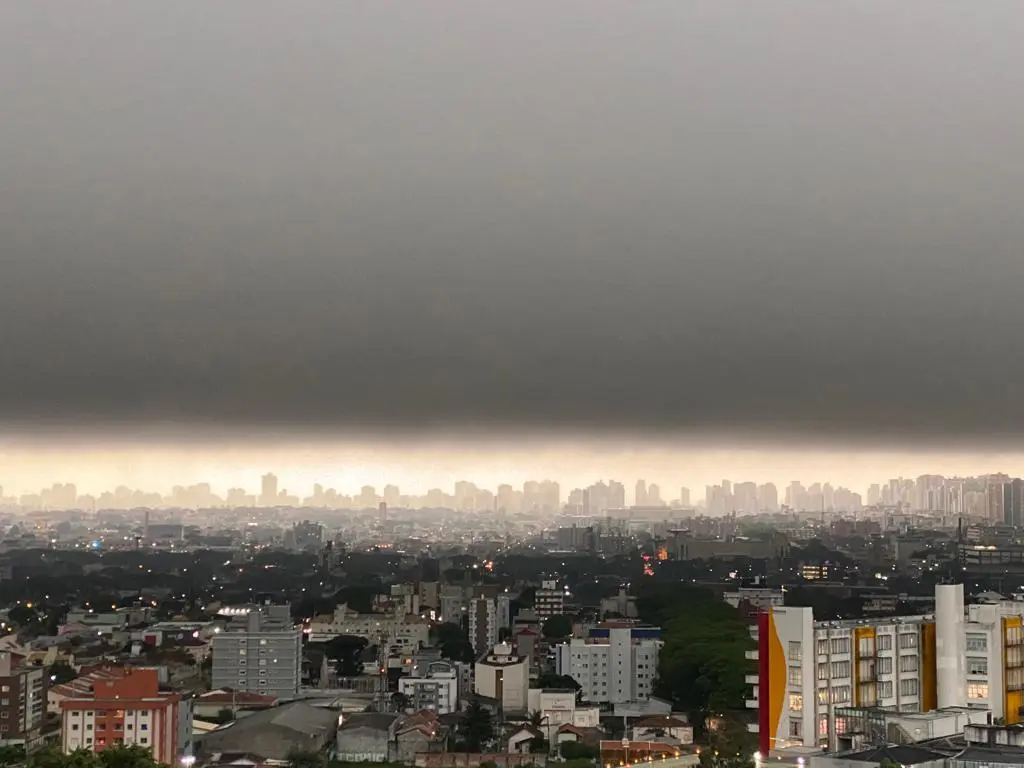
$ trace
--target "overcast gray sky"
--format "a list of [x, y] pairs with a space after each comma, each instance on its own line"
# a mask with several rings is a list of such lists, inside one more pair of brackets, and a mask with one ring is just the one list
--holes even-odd
[[1018, 344], [1024, 319], [1024, 8], [1020, 1], [731, 2], [727, 0], [447, 2], [225, 0], [165, 3], [0, 0], [0, 418], [11, 424], [177, 422], [303, 428], [480, 426], [697, 431], [928, 443], [941, 438], [1018, 438], [1024, 363]]

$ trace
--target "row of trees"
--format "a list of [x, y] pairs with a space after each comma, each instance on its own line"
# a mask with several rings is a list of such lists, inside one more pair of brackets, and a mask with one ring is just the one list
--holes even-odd
[[642, 589], [637, 598], [637, 610], [643, 620], [662, 627], [664, 646], [660, 653], [656, 695], [671, 701], [676, 709], [687, 713], [698, 737], [714, 746], [710, 753], [748, 760], [755, 748], [753, 737], [747, 732], [746, 723], [749, 716], [745, 707], [747, 688], [745, 677], [749, 668], [744, 653], [754, 647], [747, 625], [736, 610], [708, 590], [688, 585], [668, 584], [652, 584]]

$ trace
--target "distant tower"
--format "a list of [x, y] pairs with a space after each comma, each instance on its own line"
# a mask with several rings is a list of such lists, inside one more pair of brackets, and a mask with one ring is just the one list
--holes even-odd
[[387, 523], [387, 504], [385, 501], [381, 501], [378, 508], [379, 510], [379, 519], [381, 523]]
[[279, 498], [278, 487], [278, 480], [276, 476], [270, 472], [262, 476], [260, 503], [263, 506], [275, 506]]
[[149, 537], [150, 518], [150, 511], [148, 508], [144, 510], [143, 541], [148, 543], [150, 536]]

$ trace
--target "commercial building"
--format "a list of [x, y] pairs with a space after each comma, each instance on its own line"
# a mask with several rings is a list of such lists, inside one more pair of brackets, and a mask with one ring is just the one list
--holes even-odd
[[558, 646], [556, 658], [556, 674], [571, 676], [581, 685], [584, 699], [593, 703], [621, 703], [648, 699], [652, 696], [659, 655], [662, 645], [660, 628], [635, 626], [627, 623], [607, 622], [590, 629], [587, 638], [575, 638]]
[[757, 627], [752, 630], [759, 647], [747, 655], [758, 662], [758, 672], [747, 677], [754, 691], [748, 706], [757, 709], [761, 753], [767, 755], [771, 750], [797, 746], [816, 747], [831, 744], [850, 729], [849, 713], [856, 709], [879, 708], [898, 713], [917, 713], [960, 708], [991, 712], [992, 717], [1011, 725], [1021, 722], [1024, 703], [1024, 602], [1010, 601], [964, 606], [963, 585], [937, 585], [935, 614], [850, 621], [815, 622], [810, 608], [773, 607], [761, 614]]
[[272, 606], [266, 605], [225, 609], [233, 619], [224, 630], [213, 638], [212, 685], [213, 689], [228, 688], [238, 691], [248, 691], [288, 699], [297, 697], [301, 672], [301, 631], [293, 627], [289, 606]]
[[0, 745], [24, 745], [29, 752], [40, 744], [46, 709], [47, 696], [46, 683], [48, 679], [45, 668], [25, 666], [19, 663], [19, 656], [4, 651], [0, 656]]
[[122, 675], [95, 685], [91, 694], [63, 700], [60, 705], [62, 724], [62, 749], [65, 754], [81, 749], [97, 752], [114, 745], [133, 745], [149, 749], [159, 764], [176, 765], [180, 758], [191, 753], [192, 712], [190, 700], [182, 698], [178, 693], [160, 692], [157, 669], [135, 668], [122, 670]]
[[492, 652], [479, 660], [475, 666], [475, 675], [474, 690], [477, 694], [494, 700], [499, 703], [506, 713], [525, 713], [528, 703], [529, 681], [529, 663], [528, 658], [515, 654], [510, 644], [503, 643], [495, 646]]

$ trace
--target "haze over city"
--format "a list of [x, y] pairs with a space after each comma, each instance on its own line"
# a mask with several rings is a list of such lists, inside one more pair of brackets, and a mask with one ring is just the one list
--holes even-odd
[[[524, 432], [578, 443], [580, 476], [605, 474], [597, 453], [645, 450], [643, 434], [679, 441], [679, 464], [699, 455], [705, 438], [768, 449], [792, 439], [824, 447], [844, 464], [851, 444], [890, 455], [927, 449], [956, 456], [1016, 450], [1020, 357], [1012, 353], [1024, 313], [1016, 288], [1024, 277], [1024, 180], [1015, 161], [1024, 135], [1022, 17], [1014, 1], [815, 4], [716, 2], [621, 4], [603, 1], [458, 4], [441, 0], [423, 5], [388, 2], [177, 3], [158, 12], [144, 4], [3, 3], [0, 9], [0, 87], [6, 98], [0, 133], [4, 279], [0, 288], [1, 415], [9, 435], [84, 435], [83, 468], [109, 428], [131, 431], [171, 423], [189, 436], [212, 432], [272, 455], [279, 434], [387, 446], [388, 462], [425, 465], [417, 439], [466, 429], [495, 441]], [[818, 475], [811, 450], [773, 477]], [[445, 467], [479, 454], [476, 444], [435, 460]], [[238, 462], [211, 449], [212, 472]], [[11, 467], [42, 460], [14, 450]]]

